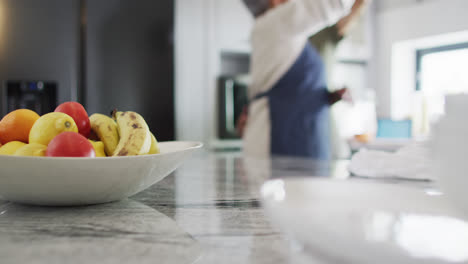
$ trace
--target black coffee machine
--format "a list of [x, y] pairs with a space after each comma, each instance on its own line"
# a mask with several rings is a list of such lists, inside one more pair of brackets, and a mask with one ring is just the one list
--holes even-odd
[[2, 91], [2, 116], [16, 109], [29, 109], [34, 111], [41, 115], [49, 112], [53, 112], [57, 106], [57, 83], [50, 81], [32, 81], [10, 80], [4, 83]]

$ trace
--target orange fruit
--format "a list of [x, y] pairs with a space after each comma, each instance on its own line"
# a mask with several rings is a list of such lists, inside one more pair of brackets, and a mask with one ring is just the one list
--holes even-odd
[[5, 116], [3, 118], [0, 122], [0, 143], [5, 144], [12, 141], [20, 141], [25, 143], [29, 143], [29, 133], [33, 125], [40, 116], [35, 112], [31, 110], [25, 109], [19, 109], [11, 112]]

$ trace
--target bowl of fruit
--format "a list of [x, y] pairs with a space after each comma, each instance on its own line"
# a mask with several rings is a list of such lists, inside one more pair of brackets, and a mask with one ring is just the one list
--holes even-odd
[[172, 172], [179, 166], [196, 150], [202, 147], [202, 143], [177, 141], [167, 142], [158, 142], [141, 115], [132, 111], [113, 111], [111, 116], [97, 113], [89, 116], [83, 106], [75, 102], [67, 102], [58, 106], [54, 112], [40, 116], [32, 110], [20, 109], [10, 112], [0, 120], [0, 199], [21, 203], [38, 205], [57, 206], [86, 205], [117, 201], [131, 196], [147, 188], [161, 180]]

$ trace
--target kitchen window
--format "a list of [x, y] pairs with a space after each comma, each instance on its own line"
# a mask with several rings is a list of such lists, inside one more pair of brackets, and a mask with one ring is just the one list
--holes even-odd
[[416, 53], [416, 89], [419, 94], [421, 99], [419, 120], [417, 120], [419, 135], [425, 135], [429, 134], [431, 124], [444, 114], [444, 95], [455, 94], [468, 93], [468, 74], [465, 73], [468, 68], [468, 43], [457, 44], [417, 50]]

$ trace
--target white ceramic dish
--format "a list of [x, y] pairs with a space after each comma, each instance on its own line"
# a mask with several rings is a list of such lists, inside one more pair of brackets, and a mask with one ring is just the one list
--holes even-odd
[[273, 223], [304, 247], [304, 252], [320, 258], [326, 263], [468, 263], [468, 223], [445, 199], [443, 195], [417, 188], [390, 184], [355, 181], [323, 180], [315, 179], [268, 180], [262, 187], [261, 191], [265, 208]]
[[175, 142], [163, 142], [159, 143], [161, 154], [127, 157], [85, 158], [64, 158], [30, 157], [0, 156], [0, 197], [5, 200], [28, 204], [56, 206], [83, 205], [103, 203], [120, 200], [133, 195], [147, 188], [161, 180], [173, 171], [193, 152], [203, 146], [198, 142]]

